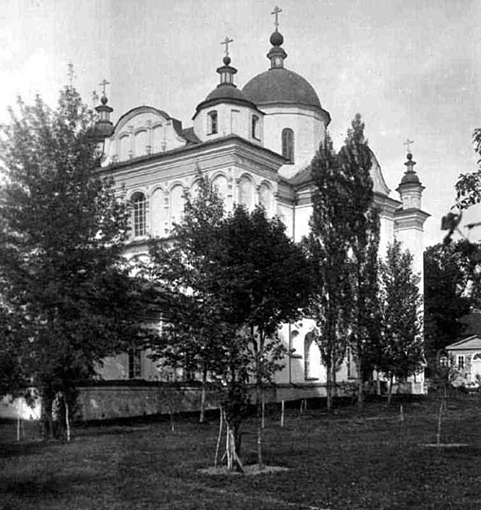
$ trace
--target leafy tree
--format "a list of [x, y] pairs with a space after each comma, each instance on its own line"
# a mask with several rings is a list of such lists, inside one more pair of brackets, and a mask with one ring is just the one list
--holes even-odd
[[345, 205], [350, 199], [346, 177], [333, 150], [331, 140], [327, 136], [326, 144], [321, 146], [311, 164], [313, 178], [316, 188], [313, 197], [313, 211], [310, 221], [311, 230], [304, 242], [311, 266], [312, 290], [306, 310], [306, 314], [314, 319], [316, 324], [315, 337], [316, 343], [320, 350], [321, 360], [326, 369], [327, 408], [331, 410], [336, 373], [345, 357], [351, 318], [352, 302], [351, 267], [349, 257], [350, 239], [349, 220]]
[[472, 306], [480, 302], [480, 280], [478, 256], [480, 246], [465, 239], [447, 244], [444, 243], [429, 247], [424, 254], [424, 289], [425, 311], [424, 332], [426, 344], [426, 354], [430, 370], [437, 366], [439, 355], [443, 349], [457, 337], [463, 333], [463, 326], [460, 319], [471, 311]]
[[402, 251], [400, 243], [396, 241], [388, 247], [386, 257], [381, 269], [382, 291], [382, 353], [380, 357], [379, 369], [390, 378], [389, 393], [389, 402], [391, 398], [393, 378], [404, 381], [410, 376], [419, 372], [424, 364], [424, 355], [422, 333], [422, 322], [420, 317], [422, 302], [419, 289], [419, 277], [413, 273], [412, 263], [414, 257], [407, 251]]
[[53, 434], [52, 407], [55, 398], [61, 395], [70, 403], [80, 382], [94, 376], [96, 363], [100, 363], [104, 357], [124, 349], [141, 334], [139, 298], [141, 291], [137, 281], [129, 278], [122, 256], [123, 243], [128, 227], [128, 211], [125, 203], [116, 198], [111, 181], [99, 173], [99, 152], [95, 139], [95, 118], [72, 87], [66, 87], [61, 91], [57, 109], [52, 111], [38, 96], [32, 106], [18, 100], [17, 111], [10, 110], [11, 122], [2, 129], [0, 153], [7, 180], [0, 193], [0, 277], [7, 332], [2, 341], [1, 357], [22, 369], [18, 375], [39, 391], [42, 401], [42, 420], [45, 437]]
[[[228, 425], [230, 467], [243, 467], [239, 457], [240, 428], [248, 400], [249, 382], [253, 379], [256, 386], [258, 411], [261, 407], [263, 386], [278, 368], [282, 347], [275, 334], [282, 323], [299, 317], [308, 281], [303, 252], [286, 237], [284, 225], [277, 219], [269, 219], [261, 207], [250, 213], [242, 207], [237, 207], [230, 215], [224, 216], [221, 200], [206, 177], [199, 180], [199, 193], [197, 197], [187, 195], [184, 219], [174, 229], [171, 244], [157, 245], [152, 252], [152, 281], [166, 290], [169, 295], [163, 311], [165, 323], [156, 349], [158, 357], [165, 357], [168, 363], [190, 364], [193, 369], [205, 371], [221, 392], [221, 401]], [[259, 463], [262, 464], [262, 436], [259, 432]]]
[[[455, 187], [457, 194], [457, 204], [460, 209], [466, 209], [474, 205], [481, 203], [481, 166], [480, 168], [481, 159], [477, 160], [478, 169], [472, 172], [468, 172], [460, 175], [456, 183]], [[481, 156], [481, 128], [474, 129], [473, 140], [474, 148], [476, 153]]]
[[271, 381], [273, 375], [281, 366], [279, 362], [284, 352], [284, 348], [276, 333], [283, 323], [292, 322], [300, 318], [309, 293], [309, 273], [304, 251], [285, 235], [285, 226], [279, 218], [268, 218], [264, 209], [260, 207], [249, 213], [244, 207], [240, 206], [225, 220], [221, 234], [227, 243], [226, 271], [232, 277], [231, 284], [227, 287], [232, 315], [230, 322], [243, 325], [242, 335], [247, 342], [252, 359], [252, 371], [256, 388], [258, 463], [263, 466], [261, 413], [264, 383]]

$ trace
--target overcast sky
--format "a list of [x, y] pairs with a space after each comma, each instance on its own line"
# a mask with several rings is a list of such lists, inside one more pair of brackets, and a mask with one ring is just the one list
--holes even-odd
[[[341, 144], [353, 116], [359, 112], [363, 116], [370, 145], [377, 155], [393, 197], [398, 198], [396, 190], [405, 168], [405, 139], [415, 140], [412, 149], [421, 181], [425, 187], [423, 206], [432, 216], [426, 224], [426, 245], [441, 242], [440, 219], [454, 202], [454, 183], [459, 173], [474, 170], [477, 160], [471, 141], [473, 128], [481, 126], [481, 0], [278, 0], [281, 9], [279, 30], [284, 36], [284, 48], [288, 54], [286, 67], [304, 76], [318, 92], [323, 108], [330, 112], [332, 119], [329, 129], [337, 147]], [[91, 104], [91, 94], [103, 77], [112, 82], [108, 89], [109, 103], [114, 109], [113, 122], [131, 108], [145, 104], [164, 110], [188, 127], [196, 106], [219, 82], [215, 70], [221, 63], [223, 48], [219, 43], [227, 36], [235, 40], [231, 46], [232, 65], [237, 68], [236, 83], [240, 88], [252, 77], [268, 68], [269, 37], [274, 28], [272, 12], [275, 0], [2, 0], [0, 17], [0, 120], [6, 120], [6, 108], [19, 93], [28, 100], [37, 91], [50, 103], [54, 103], [61, 86], [67, 82], [67, 66], [70, 61], [75, 67], [75, 84], [87, 102]], [[472, 220], [481, 213], [472, 211], [465, 219]], [[479, 240], [481, 231], [470, 237]]]

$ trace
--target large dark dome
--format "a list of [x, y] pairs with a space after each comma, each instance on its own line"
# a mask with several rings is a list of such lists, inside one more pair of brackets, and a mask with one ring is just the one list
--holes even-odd
[[247, 99], [259, 106], [267, 105], [275, 103], [292, 104], [307, 106], [322, 109], [321, 104], [316, 92], [306, 79], [294, 72], [283, 68], [272, 68], [258, 75], [252, 79], [244, 86], [242, 90]]

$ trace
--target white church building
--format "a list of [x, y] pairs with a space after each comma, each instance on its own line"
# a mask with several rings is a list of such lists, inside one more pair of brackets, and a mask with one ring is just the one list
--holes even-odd
[[[267, 69], [244, 84], [235, 84], [235, 70], [228, 52], [229, 38], [225, 40], [226, 53], [218, 70], [218, 84], [212, 76], [212, 91], [196, 105], [192, 105], [192, 125], [187, 127], [167, 113], [168, 105], [139, 106], [121, 115], [115, 126], [110, 122], [111, 109], [104, 94], [97, 109], [100, 115], [99, 128], [105, 137], [103, 170], [114, 178], [117, 187], [123, 187], [133, 205], [131, 238], [127, 248], [127, 257], [147, 257], [148, 239], [168, 236], [174, 223], [182, 219], [184, 190], [195, 188], [199, 169], [212, 180], [225, 202], [227, 210], [237, 204], [243, 204], [250, 209], [261, 203], [270, 214], [279, 216], [287, 227], [287, 233], [297, 242], [308, 233], [314, 187], [311, 175], [310, 163], [325, 135], [331, 119], [314, 88], [307, 80], [286, 66], [287, 54], [283, 47], [284, 39], [277, 27], [270, 38]], [[400, 171], [396, 193], [392, 193], [383, 177], [381, 167], [373, 152], [372, 167], [376, 206], [380, 209], [381, 229], [381, 255], [389, 243], [397, 238], [414, 256], [415, 271], [423, 277], [423, 225], [429, 215], [422, 210], [422, 186], [414, 169], [412, 155], [408, 154], [405, 172]], [[321, 364], [319, 350], [308, 334], [313, 324], [307, 320], [284, 326], [280, 334], [289, 352], [285, 360], [285, 368], [276, 376], [277, 398], [302, 398], [325, 395], [326, 374]], [[105, 381], [134, 379], [149, 381], [166, 380], [169, 375], [162, 372], [149, 358], [147, 352], [133, 352], [107, 360], [100, 372]], [[356, 375], [353, 363], [349, 355], [337, 376], [337, 381], [355, 381]], [[422, 376], [412, 382], [412, 392], [422, 392]]]

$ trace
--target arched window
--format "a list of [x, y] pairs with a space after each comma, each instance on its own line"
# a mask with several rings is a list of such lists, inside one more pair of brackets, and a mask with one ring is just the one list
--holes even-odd
[[157, 153], [165, 151], [165, 128], [161, 125], [155, 125], [152, 130], [152, 145], [153, 143], [152, 152]]
[[289, 128], [285, 128], [282, 132], [282, 153], [283, 157], [287, 159], [289, 163], [294, 163], [294, 132]]
[[214, 188], [220, 197], [224, 200], [227, 198], [228, 188], [228, 183], [226, 177], [222, 175], [219, 175], [214, 179], [212, 183]]
[[146, 235], [146, 199], [144, 194], [140, 192], [136, 192], [132, 197], [133, 211], [133, 227], [134, 237], [137, 237]]
[[173, 222], [180, 222], [182, 218], [184, 210], [184, 190], [182, 185], [178, 184], [171, 189], [170, 194], [170, 220]]
[[145, 130], [141, 130], [135, 134], [134, 142], [135, 144], [135, 155], [136, 157], [141, 156], [147, 154], [147, 146], [148, 142], [147, 137], [147, 131]]
[[259, 125], [259, 117], [255, 115], [252, 116], [251, 125], [251, 137], [257, 140], [260, 140]]
[[305, 373], [305, 379], [317, 379], [318, 377], [317, 373], [319, 369], [320, 365], [320, 353], [319, 349], [315, 340], [315, 333], [310, 332], [305, 335], [304, 341], [304, 351]]
[[262, 183], [259, 188], [259, 202], [265, 209], [268, 214], [271, 214], [272, 210], [273, 200], [273, 194], [271, 189], [266, 183]]
[[150, 214], [151, 216], [150, 231], [153, 235], [158, 236], [163, 236], [165, 227], [165, 199], [164, 194], [162, 189], [158, 188], [152, 193], [150, 203]]
[[239, 200], [240, 204], [245, 205], [248, 210], [251, 210], [254, 206], [254, 186], [250, 178], [244, 176], [240, 179], [239, 186]]
[[125, 134], [120, 137], [119, 143], [120, 145], [119, 156], [119, 160], [121, 161], [125, 161], [129, 159], [131, 155], [130, 140], [130, 136], [127, 134]]
[[218, 133], [218, 116], [217, 111], [211, 111], [213, 112], [209, 112], [208, 117], [209, 124], [208, 129], [208, 134], [214, 134]]

